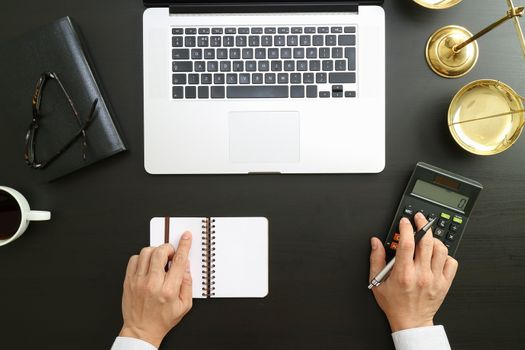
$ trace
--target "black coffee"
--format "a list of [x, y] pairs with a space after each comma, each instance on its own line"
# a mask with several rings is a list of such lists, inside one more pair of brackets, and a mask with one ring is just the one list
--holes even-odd
[[0, 190], [0, 240], [5, 240], [11, 238], [18, 230], [21, 224], [21, 211], [18, 203], [15, 198], [8, 193], [4, 191]]

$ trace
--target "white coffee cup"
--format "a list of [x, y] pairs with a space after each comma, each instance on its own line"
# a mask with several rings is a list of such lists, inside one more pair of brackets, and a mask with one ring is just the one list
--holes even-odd
[[[19, 192], [11, 188], [0, 186], [0, 199], [4, 200], [6, 205], [9, 204], [12, 210], [4, 212], [8, 214], [13, 214], [11, 218], [19, 216], [20, 221], [17, 230], [14, 224], [12, 225], [11, 232], [0, 232], [0, 246], [2, 246], [12, 242], [21, 236], [26, 230], [31, 221], [45, 221], [50, 220], [52, 214], [48, 211], [41, 211], [31, 210], [28, 202], [24, 196]], [[0, 221], [0, 230], [2, 224]], [[2, 203], [0, 203], [0, 211], [1, 207]], [[17, 203], [18, 208], [15, 207]]]

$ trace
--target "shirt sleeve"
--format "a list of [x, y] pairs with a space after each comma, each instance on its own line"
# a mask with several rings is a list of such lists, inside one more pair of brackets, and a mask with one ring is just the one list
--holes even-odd
[[392, 336], [396, 350], [419, 350], [423, 349], [428, 350], [449, 350], [451, 349], [443, 326], [432, 326], [426, 327], [408, 329], [392, 333]]
[[114, 342], [111, 350], [158, 350], [156, 347], [149, 343], [139, 339], [127, 337], [117, 337]]

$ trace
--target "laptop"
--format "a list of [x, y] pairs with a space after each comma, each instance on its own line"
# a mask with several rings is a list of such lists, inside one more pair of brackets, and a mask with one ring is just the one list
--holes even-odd
[[214, 1], [144, 0], [146, 8], [143, 17], [144, 101], [144, 130], [145, 170], [152, 174], [347, 173], [379, 173], [385, 167], [385, 22], [382, 1], [370, 0], [348, 1], [254, 1]]

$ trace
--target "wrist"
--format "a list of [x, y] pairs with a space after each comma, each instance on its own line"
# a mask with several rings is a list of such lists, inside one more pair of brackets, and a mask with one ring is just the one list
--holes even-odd
[[142, 340], [151, 344], [158, 349], [164, 337], [158, 335], [154, 335], [147, 331], [138, 327], [132, 327], [124, 325], [119, 334], [119, 336], [133, 338]]
[[389, 318], [389, 321], [392, 333], [393, 333], [404, 330], [409, 329], [424, 327], [434, 326], [433, 319], [427, 320], [390, 320]]

